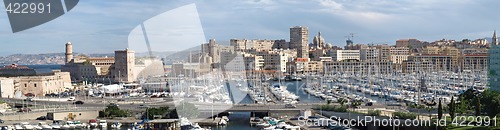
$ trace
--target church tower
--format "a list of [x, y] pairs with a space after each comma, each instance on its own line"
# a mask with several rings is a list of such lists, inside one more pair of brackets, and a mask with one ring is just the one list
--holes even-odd
[[318, 32], [318, 35], [314, 37], [313, 42], [314, 48], [317, 49], [321, 49], [325, 47], [324, 39], [321, 35], [321, 32]]
[[498, 45], [499, 44], [497, 34], [496, 36], [496, 31], [495, 29], [492, 39], [492, 45]]

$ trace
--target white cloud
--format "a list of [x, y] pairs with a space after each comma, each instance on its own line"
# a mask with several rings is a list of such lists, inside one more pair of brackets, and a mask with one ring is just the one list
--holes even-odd
[[338, 10], [342, 9], [342, 4], [340, 4], [332, 0], [320, 0], [319, 3], [320, 1], [320, 5], [327, 7], [333, 10]]
[[350, 4], [345, 5], [334, 0], [319, 0], [319, 5], [324, 8], [322, 8], [318, 11], [330, 13], [341, 17], [345, 18], [350, 21], [362, 24], [369, 25], [377, 24], [386, 22], [391, 20], [392, 16], [391, 14], [383, 13], [370, 10], [367, 10], [359, 9], [359, 7], [364, 5], [357, 5], [358, 7], [354, 7]]
[[235, 1], [233, 7], [233, 9], [238, 10], [252, 11], [254, 12], [263, 10], [268, 11], [274, 10], [278, 8], [281, 5], [276, 4], [276, 1], [272, 0], [245, 0], [243, 1]]
[[271, 0], [246, 0], [244, 1], [243, 2], [243, 3], [257, 5], [271, 5], [275, 3]]

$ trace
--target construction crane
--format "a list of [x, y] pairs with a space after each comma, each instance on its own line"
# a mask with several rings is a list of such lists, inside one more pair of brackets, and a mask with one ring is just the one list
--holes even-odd
[[348, 38], [347, 39], [352, 41], [355, 36], [354, 37], [355, 33], [349, 33], [349, 35], [344, 37]]

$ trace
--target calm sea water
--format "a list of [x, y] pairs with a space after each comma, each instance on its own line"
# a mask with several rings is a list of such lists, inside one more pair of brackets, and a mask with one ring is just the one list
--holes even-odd
[[250, 113], [248, 112], [235, 112], [228, 116], [229, 120], [229, 122], [227, 126], [221, 127], [215, 127], [211, 129], [218, 130], [259, 130], [259, 128], [257, 127], [251, 127], [249, 123], [250, 119]]
[[55, 70], [59, 70], [61, 67], [61, 65], [23, 65], [21, 66], [26, 66], [30, 68], [37, 69], [46, 69]]
[[[224, 127], [214, 127], [211, 129], [218, 130], [259, 130], [259, 128], [257, 127], [251, 127], [249, 122], [250, 120], [250, 112], [235, 112], [227, 116], [230, 120], [228, 125]], [[315, 103], [322, 102], [323, 100], [319, 98], [310, 95], [304, 92], [301, 88], [305, 85], [305, 81], [292, 81], [290, 82], [271, 82], [271, 84], [279, 84], [287, 86], [287, 90], [299, 96], [300, 98], [299, 104], [300, 103]], [[252, 101], [246, 93], [241, 91], [235, 87], [231, 87], [230, 91], [233, 93], [233, 97], [237, 100], [242, 100], [238, 103], [242, 104], [243, 103], [252, 103]], [[244, 99], [239, 99], [242, 98]]]

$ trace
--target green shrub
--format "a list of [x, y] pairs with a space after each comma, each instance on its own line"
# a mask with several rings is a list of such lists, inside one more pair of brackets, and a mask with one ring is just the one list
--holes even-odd
[[417, 115], [417, 114], [409, 112], [394, 112], [393, 115], [394, 118], [403, 119], [416, 119]]
[[326, 105], [325, 105], [319, 105], [321, 106], [316, 106], [315, 109], [318, 110], [327, 111], [342, 112], [347, 112], [347, 107], [343, 106]]
[[111, 104], [109, 105], [108, 105], [106, 109], [102, 111], [99, 111], [99, 117], [127, 117], [131, 116], [129, 111], [125, 110], [118, 109], [120, 108], [115, 104]]
[[368, 110], [367, 114], [365, 115], [370, 116], [380, 116], [381, 115], [381, 111], [379, 110]]

